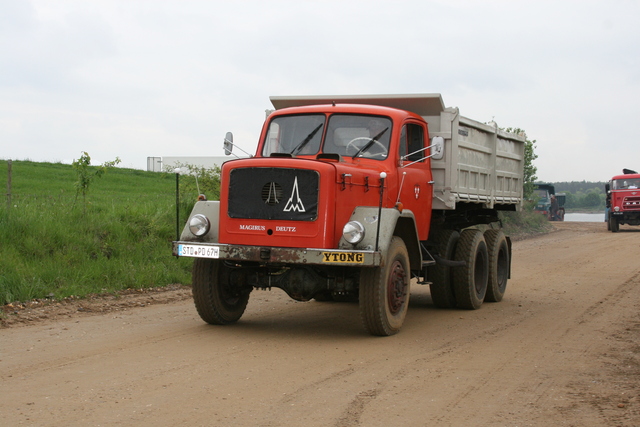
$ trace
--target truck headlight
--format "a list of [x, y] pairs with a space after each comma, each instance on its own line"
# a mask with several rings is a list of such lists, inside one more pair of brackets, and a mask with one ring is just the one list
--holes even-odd
[[194, 236], [200, 237], [208, 233], [210, 229], [210, 222], [207, 217], [201, 214], [196, 214], [190, 218], [189, 223], [189, 229]]
[[347, 222], [343, 228], [343, 236], [347, 242], [352, 244], [356, 244], [362, 241], [365, 235], [365, 228], [360, 222], [356, 221]]
[[620, 207], [619, 206], [615, 206], [614, 209], [615, 212], [619, 212], [620, 211]]

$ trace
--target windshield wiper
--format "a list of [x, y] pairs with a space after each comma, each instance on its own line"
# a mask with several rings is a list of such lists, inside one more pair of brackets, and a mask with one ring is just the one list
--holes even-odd
[[296, 154], [303, 149], [306, 144], [313, 138], [318, 131], [323, 125], [323, 123], [320, 123], [309, 135], [290, 152], [292, 155]]
[[384, 129], [380, 132], [380, 133], [371, 138], [368, 143], [363, 146], [353, 157], [354, 158], [358, 157], [361, 153], [365, 151], [373, 145], [376, 140], [382, 136], [388, 129], [388, 127]]

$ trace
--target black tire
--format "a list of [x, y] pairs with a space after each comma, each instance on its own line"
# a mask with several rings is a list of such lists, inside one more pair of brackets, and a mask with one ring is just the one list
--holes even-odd
[[[457, 307], [452, 282], [452, 276], [451, 267], [445, 266], [441, 264], [437, 264], [428, 268], [427, 272], [429, 281], [433, 283], [429, 284], [432, 301], [436, 307], [445, 309]], [[437, 232], [434, 239], [434, 243], [439, 256], [448, 260], [453, 260], [455, 255], [455, 251], [460, 235], [456, 230], [442, 230]]]
[[614, 232], [614, 233], [619, 231], [619, 224], [616, 218], [615, 218], [611, 216], [609, 218], [609, 227], [612, 232]]
[[488, 256], [487, 247], [482, 232], [474, 229], [462, 230], [456, 250], [455, 260], [460, 261], [465, 261], [466, 265], [462, 267], [457, 267], [453, 268], [454, 290], [458, 308], [469, 309], [478, 309], [482, 304], [486, 294], [488, 281]]
[[489, 270], [487, 290], [484, 301], [489, 302], [498, 302], [502, 300], [505, 292], [509, 275], [509, 268], [510, 264], [509, 255], [509, 249], [506, 237], [501, 230], [495, 230], [491, 229], [484, 232], [484, 237], [487, 247], [489, 259]]
[[365, 327], [372, 335], [383, 336], [393, 335], [399, 331], [405, 319], [408, 307], [410, 294], [410, 267], [407, 249], [401, 238], [393, 237], [383, 266], [374, 268], [362, 268], [360, 277], [359, 292], [360, 310], [361, 318]]
[[209, 324], [224, 325], [237, 322], [243, 314], [247, 305], [251, 289], [231, 285], [230, 270], [221, 261], [201, 258], [195, 258], [192, 273], [192, 289], [195, 306], [200, 317]]

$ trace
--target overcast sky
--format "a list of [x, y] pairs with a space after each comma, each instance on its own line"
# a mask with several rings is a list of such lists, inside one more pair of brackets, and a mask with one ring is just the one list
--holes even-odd
[[640, 109], [640, 2], [633, 0], [581, 1], [460, 1], [454, 0], [326, 1], [53, 0], [0, 0], [0, 158], [69, 163], [87, 150], [94, 165], [120, 157], [123, 167], [146, 169], [148, 156], [221, 156], [224, 133], [232, 130], [236, 144], [253, 152], [272, 95], [441, 93], [446, 106], [458, 106], [462, 115], [483, 122], [495, 120], [500, 127], [521, 127], [536, 144], [538, 178], [542, 181], [605, 181], [625, 168], [640, 169], [640, 139], [637, 132]]

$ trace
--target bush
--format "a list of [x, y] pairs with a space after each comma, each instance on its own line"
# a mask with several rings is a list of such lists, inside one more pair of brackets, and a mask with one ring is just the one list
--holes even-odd
[[537, 234], [549, 232], [552, 228], [552, 226], [545, 216], [533, 210], [535, 203], [527, 202], [523, 210], [516, 212], [500, 212], [499, 216], [503, 226], [505, 234], [510, 236], [516, 240], [532, 234]]

